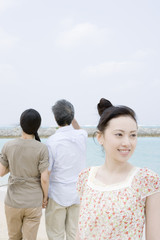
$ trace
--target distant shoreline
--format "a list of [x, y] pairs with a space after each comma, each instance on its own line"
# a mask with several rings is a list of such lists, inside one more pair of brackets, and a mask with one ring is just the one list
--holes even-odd
[[[138, 132], [138, 136], [141, 137], [160, 137], [160, 127], [152, 127], [148, 126], [148, 127], [139, 126]], [[19, 127], [0, 127], [0, 138], [10, 138], [19, 137], [21, 134], [21, 128]], [[56, 132], [57, 127], [41, 127], [38, 132], [41, 138], [46, 138], [50, 136]], [[93, 136], [96, 131], [96, 127], [90, 127], [86, 126], [88, 127], [82, 127], [83, 130], [84, 128], [87, 132], [89, 137], [93, 137]]]

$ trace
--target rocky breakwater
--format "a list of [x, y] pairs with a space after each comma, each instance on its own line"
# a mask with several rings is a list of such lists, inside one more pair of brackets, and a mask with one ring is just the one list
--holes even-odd
[[[138, 136], [145, 137], [160, 137], [160, 127], [144, 127], [140, 126], [138, 130]], [[21, 134], [21, 128], [19, 127], [6, 128], [8, 127], [4, 128], [0, 128], [0, 137], [3, 138], [10, 138], [19, 137]], [[38, 132], [40, 137], [43, 138], [49, 137], [50, 135], [54, 134], [57, 128], [55, 127], [41, 127]], [[88, 136], [92, 138], [96, 131], [96, 127], [81, 127], [84, 129], [88, 132]]]
[[[9, 138], [20, 137], [21, 135], [21, 131], [22, 131], [20, 127], [14, 127], [10, 128], [12, 127], [9, 128], [5, 127], [7, 128], [0, 128], [0, 137], [3, 138]], [[57, 128], [52, 127], [44, 128], [43, 127], [39, 129], [38, 133], [41, 138], [44, 138], [49, 136], [55, 133], [56, 129]]]
[[152, 137], [160, 137], [160, 127], [145, 127], [139, 126], [138, 131], [138, 136], [145, 137], [145, 136]]
[[[139, 126], [138, 129], [138, 136], [141, 137], [160, 137], [160, 127], [145, 127]], [[84, 129], [88, 132], [88, 136], [91, 137], [93, 137], [97, 130], [96, 127], [91, 127], [93, 128], [89, 127], [90, 128], [84, 127]]]

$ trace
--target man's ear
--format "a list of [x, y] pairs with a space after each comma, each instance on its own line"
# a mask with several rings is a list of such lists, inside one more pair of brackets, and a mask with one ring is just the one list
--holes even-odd
[[96, 136], [97, 140], [101, 146], [102, 144], [103, 146], [103, 140], [104, 142], [103, 135], [100, 131], [97, 131]]

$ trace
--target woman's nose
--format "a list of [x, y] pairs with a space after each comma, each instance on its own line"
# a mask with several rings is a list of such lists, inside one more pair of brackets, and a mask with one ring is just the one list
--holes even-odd
[[128, 138], [127, 136], [123, 138], [122, 145], [127, 146], [131, 145], [130, 144], [130, 141], [129, 136]]

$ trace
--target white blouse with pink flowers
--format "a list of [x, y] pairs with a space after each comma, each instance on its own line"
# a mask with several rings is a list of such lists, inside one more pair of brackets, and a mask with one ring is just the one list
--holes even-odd
[[79, 177], [77, 185], [77, 189], [80, 195], [81, 205], [79, 221], [79, 236], [80, 240], [104, 240], [102, 239], [111, 240], [142, 240], [144, 223], [145, 219], [145, 207], [146, 197], [157, 192], [160, 192], [160, 179], [158, 175], [152, 171], [146, 168], [134, 168], [130, 175], [126, 181], [118, 184], [110, 185], [106, 185], [102, 183], [95, 178], [97, 171], [99, 167], [92, 167], [82, 171], [79, 175]]

